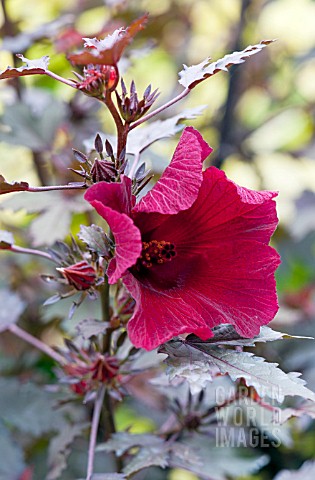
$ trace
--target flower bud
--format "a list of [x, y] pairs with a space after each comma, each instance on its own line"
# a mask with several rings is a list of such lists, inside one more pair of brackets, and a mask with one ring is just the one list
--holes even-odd
[[89, 289], [90, 287], [94, 285], [97, 277], [96, 270], [95, 272], [94, 268], [85, 260], [68, 267], [58, 268], [57, 269], [65, 278], [69, 284], [73, 286], [80, 291]]
[[118, 70], [116, 66], [108, 65], [96, 65], [90, 64], [83, 70], [83, 77], [78, 75], [78, 76], [81, 81], [77, 83], [77, 88], [85, 93], [90, 96], [96, 97], [101, 99], [105, 97], [106, 92], [110, 92], [115, 90], [119, 79], [119, 75]]
[[96, 183], [102, 181], [110, 182], [114, 180], [117, 174], [116, 168], [115, 168], [114, 164], [110, 161], [100, 160], [96, 159], [92, 167], [90, 172], [93, 182]]

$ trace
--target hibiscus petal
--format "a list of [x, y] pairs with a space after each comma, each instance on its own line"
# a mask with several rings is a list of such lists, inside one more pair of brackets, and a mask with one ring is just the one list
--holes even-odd
[[204, 340], [213, 336], [213, 333], [202, 317], [181, 298], [179, 291], [157, 290], [153, 289], [140, 283], [129, 271], [123, 278], [124, 283], [131, 294], [136, 301], [136, 308], [133, 316], [128, 323], [128, 332], [130, 340], [136, 347], [151, 350], [174, 337], [182, 333], [195, 333]]
[[188, 209], [197, 198], [200, 186], [202, 182], [202, 164], [206, 157], [212, 152], [212, 148], [205, 142], [199, 132], [191, 127], [187, 127], [183, 132], [170, 163], [159, 180], [134, 209], [135, 212], [155, 212], [165, 214], [174, 214], [182, 210]]
[[165, 221], [159, 225], [154, 233], [155, 237], [173, 242], [178, 250], [193, 254], [202, 254], [205, 249], [228, 239], [232, 241], [239, 240], [253, 240], [268, 244], [278, 222], [276, 211], [276, 205], [273, 199], [277, 194], [273, 192], [266, 191], [256, 192], [236, 185], [231, 181], [227, 179], [225, 173], [214, 167], [210, 167], [204, 172], [204, 176], [197, 200], [190, 209], [179, 213], [175, 216], [165, 217]]
[[122, 183], [111, 184], [104, 182], [99, 182], [88, 189], [84, 197], [107, 222], [111, 230], [115, 240], [115, 257], [110, 262], [107, 273], [110, 284], [115, 284], [126, 270], [135, 264], [141, 253], [142, 247], [141, 235], [139, 230], [128, 215], [131, 209], [131, 190], [128, 189], [131, 187], [131, 181], [125, 177], [122, 179]]
[[[259, 333], [260, 327], [270, 322], [274, 317], [278, 309], [274, 273], [280, 261], [279, 256], [273, 248], [255, 241], [238, 241], [214, 246], [203, 256], [198, 256], [186, 263], [182, 258], [182, 273], [172, 288], [163, 288], [162, 282], [150, 284], [149, 277], [143, 282], [138, 280], [129, 272], [123, 277], [123, 281], [136, 302], [136, 310], [128, 325], [129, 336], [134, 345], [150, 350], [167, 341], [174, 336], [184, 333], [193, 333], [205, 340], [213, 335], [211, 329], [222, 323], [231, 323], [242, 336], [250, 338]], [[163, 265], [165, 278], [167, 278], [167, 265]], [[170, 275], [173, 261], [169, 263]]]
[[117, 183], [99, 182], [89, 187], [84, 196], [85, 200], [92, 204], [92, 201], [96, 200], [106, 206], [111, 208], [111, 209], [121, 213], [125, 213], [130, 217], [131, 210], [135, 203], [135, 196], [131, 194], [132, 180], [122, 174], [121, 178], [121, 182]]
[[238, 333], [247, 338], [251, 338], [259, 333], [260, 326], [268, 324], [274, 317], [278, 310], [274, 273], [280, 262], [280, 258], [277, 252], [271, 247], [255, 241], [235, 241], [216, 245], [209, 249], [204, 257], [197, 257], [194, 268], [181, 293], [181, 297], [204, 318], [210, 328], [225, 322], [234, 325]]

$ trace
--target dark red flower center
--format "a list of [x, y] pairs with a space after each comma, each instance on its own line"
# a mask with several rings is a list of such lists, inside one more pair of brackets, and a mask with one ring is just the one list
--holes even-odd
[[175, 245], [167, 241], [162, 241], [152, 240], [148, 242], [142, 242], [142, 250], [140, 260], [141, 265], [147, 268], [150, 268], [154, 265], [163, 264], [172, 260], [176, 256]]

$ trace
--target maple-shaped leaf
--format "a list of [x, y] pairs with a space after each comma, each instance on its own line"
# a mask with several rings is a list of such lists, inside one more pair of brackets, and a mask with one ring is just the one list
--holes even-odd
[[180, 364], [181, 358], [190, 358], [192, 363], [200, 361], [209, 364], [209, 381], [211, 381], [211, 372], [216, 365], [222, 375], [228, 375], [234, 381], [241, 379], [245, 379], [246, 384], [255, 388], [259, 396], [274, 399], [279, 402], [283, 402], [285, 396], [299, 396], [310, 400], [315, 401], [315, 393], [305, 387], [305, 381], [299, 378], [301, 374], [296, 372], [285, 373], [280, 369], [276, 363], [267, 363], [264, 358], [255, 356], [253, 353], [243, 352], [212, 346], [206, 342], [202, 345], [201, 341], [198, 345], [191, 345], [177, 340], [173, 340], [162, 346], [158, 351], [170, 355], [165, 361], [169, 366], [174, 367], [172, 370], [172, 376], [176, 375], [174, 368]]
[[26, 191], [30, 188], [28, 183], [23, 181], [21, 182], [15, 182], [11, 183], [6, 181], [4, 177], [0, 174], [0, 195], [12, 192], [25, 191]]
[[169, 453], [170, 447], [165, 443], [164, 445], [150, 446], [141, 448], [139, 452], [132, 458], [124, 468], [123, 471], [126, 475], [131, 476], [144, 469], [150, 467], [155, 466], [165, 469], [169, 464]]
[[44, 56], [39, 59], [33, 60], [29, 60], [22, 55], [18, 54], [16, 56], [26, 63], [26, 65], [17, 68], [13, 67], [6, 67], [8, 68], [0, 73], [0, 79], [12, 78], [31, 75], [40, 74], [46, 74], [48, 68], [49, 60], [49, 56]]
[[10, 250], [12, 245], [14, 244], [14, 238], [11, 232], [0, 230], [0, 250]]
[[80, 225], [80, 231], [78, 235], [79, 239], [81, 239], [88, 247], [92, 251], [96, 252], [100, 256], [107, 256], [109, 253], [109, 242], [107, 237], [103, 229], [96, 225], [92, 224], [91, 226]]
[[133, 22], [129, 27], [117, 29], [110, 35], [109, 35], [102, 40], [95, 38], [92, 39], [88, 38], [84, 38], [85, 42], [85, 50], [80, 53], [68, 55], [68, 59], [74, 64], [81, 65], [95, 64], [116, 65], [122, 54], [125, 49], [139, 31], [144, 28], [148, 18], [148, 13]]
[[62, 472], [67, 466], [67, 458], [71, 452], [71, 448], [70, 447], [73, 442], [75, 438], [82, 435], [83, 430], [87, 429], [89, 425], [88, 423], [76, 424], [73, 425], [66, 423], [65, 424], [58, 434], [51, 441], [49, 446], [48, 459], [48, 468], [49, 470], [47, 475], [46, 480], [57, 480], [60, 476]]
[[258, 44], [250, 46], [243, 50], [234, 52], [231, 54], [226, 55], [222, 58], [214, 62], [210, 62], [210, 57], [196, 65], [188, 66], [184, 65], [184, 69], [179, 74], [179, 83], [186, 88], [192, 89], [200, 82], [221, 71], [227, 71], [230, 66], [237, 64], [243, 63], [245, 59], [259, 52], [269, 44], [273, 42], [273, 40], [265, 40], [267, 41], [262, 41]]
[[170, 461], [170, 466], [174, 468], [179, 468], [187, 470], [203, 480], [224, 480], [231, 478], [247, 477], [251, 474], [255, 473], [268, 463], [269, 460], [267, 455], [263, 455], [255, 456], [254, 449], [236, 448], [223, 445], [218, 447], [210, 435], [205, 435], [194, 433], [177, 443], [177, 449], [172, 449], [172, 455]]
[[123, 454], [132, 448], [139, 447], [139, 450], [128, 463], [123, 470], [124, 473], [128, 475], [132, 475], [141, 470], [153, 466], [157, 466], [164, 468], [168, 465], [168, 461], [172, 445], [161, 438], [152, 434], [133, 434], [126, 432], [118, 432], [113, 435], [109, 441], [98, 446], [97, 451], [115, 451], [118, 456]]
[[271, 341], [296, 338], [299, 339], [313, 339], [312, 337], [294, 336], [274, 330], [269, 327], [265, 326], [260, 327], [260, 333], [256, 336], [252, 338], [245, 338], [238, 334], [232, 325], [223, 324], [213, 328], [214, 336], [205, 342], [201, 340], [196, 336], [192, 334], [186, 338], [186, 342], [193, 346], [200, 344], [222, 345], [241, 346], [246, 346], [250, 347], [255, 345], [257, 343], [265, 343]]
[[283, 402], [285, 396], [300, 396], [308, 399], [315, 400], [315, 393], [305, 387], [305, 381], [299, 378], [300, 374], [295, 372], [286, 373], [279, 369], [277, 364], [265, 362], [264, 358], [255, 356], [251, 353], [247, 352], [238, 352], [231, 350], [226, 350], [215, 347], [210, 351], [211, 359], [218, 367], [222, 374], [228, 374], [233, 381], [244, 378], [248, 386], [252, 386], [256, 389], [258, 394], [263, 397], [267, 396], [280, 402]]

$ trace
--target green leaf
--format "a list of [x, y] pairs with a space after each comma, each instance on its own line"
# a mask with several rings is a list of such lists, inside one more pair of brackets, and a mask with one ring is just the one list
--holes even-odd
[[4, 331], [11, 325], [16, 323], [23, 312], [26, 306], [25, 302], [21, 299], [19, 295], [6, 289], [2, 289], [0, 292], [0, 332]]
[[18, 68], [10, 67], [6, 67], [8, 68], [0, 73], [0, 79], [4, 79], [24, 76], [38, 74], [45, 74], [48, 68], [49, 60], [49, 56], [44, 56], [39, 59], [33, 60], [29, 60], [22, 55], [19, 54], [15, 55], [27, 64]]
[[55, 408], [56, 397], [52, 394], [33, 384], [29, 383], [20, 384], [16, 379], [1, 378], [0, 381], [0, 389], [1, 393], [0, 400], [0, 406], [1, 416], [6, 425], [13, 427], [22, 432], [36, 437], [48, 432], [55, 431], [61, 429], [64, 424], [65, 420], [61, 411]]
[[7, 231], [0, 230], [0, 251], [1, 249], [5, 250], [7, 249], [9, 250], [14, 243], [14, 238], [12, 233]]
[[81, 225], [80, 230], [78, 237], [85, 243], [86, 243], [89, 249], [95, 252], [100, 256], [107, 256], [109, 252], [108, 240], [102, 228], [96, 225], [92, 224], [91, 226], [87, 226]]
[[273, 42], [273, 40], [267, 40], [253, 46], [249, 46], [242, 51], [233, 52], [214, 62], [210, 63], [210, 58], [208, 58], [199, 64], [188, 67], [184, 64], [184, 69], [179, 74], [179, 83], [185, 87], [192, 89], [199, 83], [209, 77], [212, 76], [220, 71], [227, 71], [230, 66], [242, 63], [249, 57], [259, 52], [269, 44]]
[[70, 447], [72, 443], [77, 436], [81, 435], [84, 429], [88, 428], [89, 424], [85, 423], [86, 424], [73, 425], [65, 424], [61, 431], [52, 439], [49, 446], [48, 459], [48, 466], [49, 470], [47, 475], [46, 480], [54, 480], [59, 479], [62, 472], [66, 467], [67, 465], [66, 461], [71, 451]]
[[10, 183], [6, 181], [4, 177], [0, 174], [0, 195], [13, 192], [24, 191], [28, 190], [29, 186], [30, 185], [26, 182], [22, 181], [23, 182], [16, 182]]

